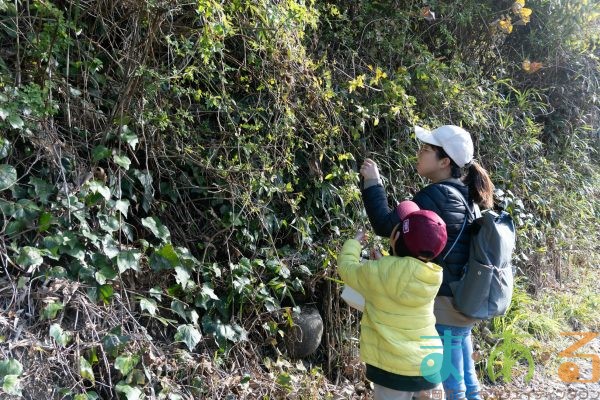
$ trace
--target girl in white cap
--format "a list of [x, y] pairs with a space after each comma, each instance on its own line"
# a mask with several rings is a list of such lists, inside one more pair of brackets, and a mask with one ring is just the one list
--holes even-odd
[[[418, 153], [417, 171], [419, 175], [428, 179], [432, 182], [416, 194], [412, 200], [422, 209], [436, 212], [446, 224], [448, 238], [446, 247], [433, 261], [443, 267], [443, 280], [435, 300], [434, 307], [437, 331], [442, 338], [445, 331], [450, 331], [453, 343], [445, 343], [444, 349], [450, 349], [452, 366], [446, 366], [453, 371], [443, 383], [447, 399], [469, 399], [480, 400], [480, 388], [472, 357], [471, 329], [476, 320], [465, 316], [455, 309], [452, 302], [453, 295], [449, 283], [460, 280], [469, 255], [470, 226], [475, 217], [475, 207], [491, 208], [493, 204], [493, 185], [485, 169], [473, 159], [474, 150], [470, 134], [462, 128], [452, 125], [445, 125], [431, 131], [415, 126], [416, 137], [423, 143]], [[374, 230], [380, 236], [388, 237], [399, 221], [397, 210], [388, 206], [386, 194], [382, 184], [377, 166], [373, 160], [367, 159], [363, 164], [360, 171], [364, 179], [362, 195], [367, 214]], [[466, 208], [461, 197], [467, 200], [470, 207]]]

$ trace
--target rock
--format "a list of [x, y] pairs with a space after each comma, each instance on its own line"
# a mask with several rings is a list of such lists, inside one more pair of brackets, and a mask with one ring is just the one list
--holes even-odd
[[358, 394], [362, 394], [366, 392], [366, 386], [362, 383], [357, 383], [355, 386], [355, 392]]
[[578, 332], [582, 331], [584, 327], [582, 323], [576, 318], [572, 316], [568, 319], [568, 322], [572, 328], [574, 330], [572, 331]]
[[323, 321], [317, 309], [309, 306], [302, 306], [300, 313], [292, 316], [294, 325], [288, 329], [285, 335], [285, 342], [288, 353], [292, 358], [304, 358], [314, 353], [318, 347], [321, 341], [323, 332]]

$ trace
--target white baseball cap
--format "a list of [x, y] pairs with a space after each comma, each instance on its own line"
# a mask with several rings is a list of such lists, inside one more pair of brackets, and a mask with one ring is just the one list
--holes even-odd
[[461, 168], [470, 163], [473, 159], [474, 149], [472, 140], [470, 134], [465, 130], [457, 126], [451, 125], [444, 125], [431, 131], [415, 125], [415, 133], [417, 138], [423, 142], [443, 148], [450, 158]]

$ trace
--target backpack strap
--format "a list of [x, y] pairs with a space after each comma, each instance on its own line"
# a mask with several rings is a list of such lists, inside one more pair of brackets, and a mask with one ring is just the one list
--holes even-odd
[[[473, 211], [470, 208], [466, 199], [458, 189], [451, 185], [444, 185], [452, 192], [457, 195], [462, 202], [468, 212], [475, 214], [475, 218], [478, 218], [481, 214], [481, 213], [477, 204], [474, 204]], [[450, 248], [443, 257], [442, 260], [445, 260], [447, 256], [451, 253], [461, 236], [466, 226], [468, 218], [468, 214], [466, 214], [460, 231], [454, 242]]]

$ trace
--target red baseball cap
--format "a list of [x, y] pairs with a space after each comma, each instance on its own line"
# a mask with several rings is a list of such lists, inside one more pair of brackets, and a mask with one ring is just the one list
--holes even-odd
[[400, 238], [409, 254], [414, 257], [422, 257], [426, 259], [432, 259], [438, 256], [442, 251], [446, 245], [447, 237], [446, 225], [439, 215], [432, 211], [428, 210], [421, 210], [417, 204], [411, 201], [403, 201], [397, 206], [396, 211], [401, 221], [401, 225], [398, 230], [401, 234]]

